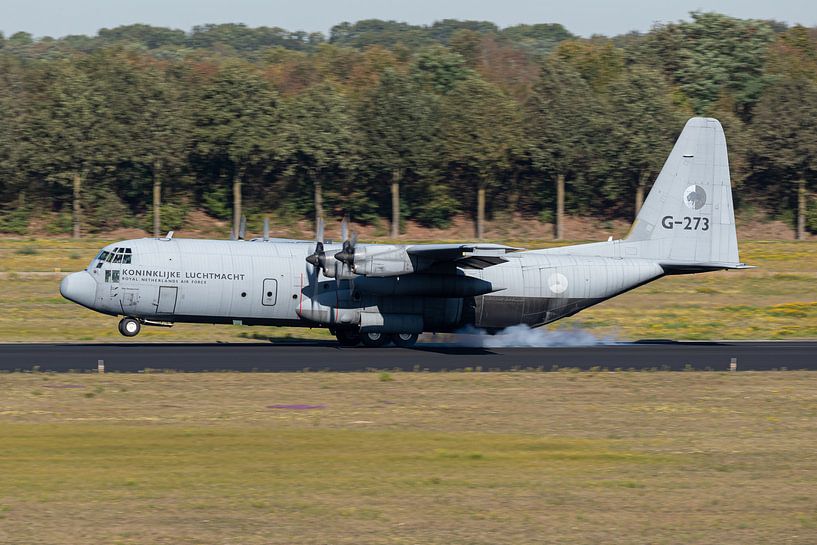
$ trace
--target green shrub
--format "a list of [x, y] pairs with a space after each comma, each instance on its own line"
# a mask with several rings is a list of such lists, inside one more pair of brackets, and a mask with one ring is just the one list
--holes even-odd
[[[165, 203], [160, 206], [160, 231], [175, 230], [181, 228], [189, 211], [189, 207], [185, 204], [175, 203]], [[153, 210], [152, 207], [146, 215], [145, 229], [149, 231], [153, 230]]]
[[539, 221], [543, 223], [554, 223], [554, 214], [552, 210], [546, 208], [540, 211], [538, 217]]
[[37, 255], [39, 254], [39, 250], [35, 247], [31, 246], [25, 246], [21, 248], [20, 248], [15, 251], [16, 254], [21, 255]]
[[123, 220], [131, 215], [130, 211], [116, 194], [110, 188], [100, 187], [89, 188], [82, 198], [82, 230], [99, 231], [104, 231], [123, 227]]
[[428, 227], [441, 228], [447, 228], [451, 223], [451, 219], [459, 210], [459, 202], [449, 192], [449, 188], [441, 184], [429, 184], [421, 203], [415, 203], [413, 211], [415, 219], [421, 224]]
[[17, 206], [0, 215], [0, 232], [22, 235], [27, 233], [30, 216], [30, 211], [26, 206], [21, 207]]
[[202, 195], [202, 204], [207, 212], [212, 216], [221, 219], [226, 219], [230, 218], [232, 214], [231, 201], [228, 195], [228, 188], [224, 185], [210, 190]]
[[813, 233], [817, 233], [817, 197], [813, 197], [808, 200], [806, 211], [806, 227], [809, 232]]
[[61, 212], [56, 214], [52, 214], [50, 220], [46, 225], [46, 231], [51, 234], [61, 234], [70, 233], [72, 230], [72, 214], [69, 212]]

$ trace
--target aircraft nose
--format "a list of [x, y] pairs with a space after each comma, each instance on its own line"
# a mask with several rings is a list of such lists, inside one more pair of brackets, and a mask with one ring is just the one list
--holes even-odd
[[64, 277], [60, 285], [60, 292], [63, 297], [69, 300], [89, 308], [93, 306], [95, 299], [96, 283], [92, 276], [85, 270], [80, 272], [72, 273]]

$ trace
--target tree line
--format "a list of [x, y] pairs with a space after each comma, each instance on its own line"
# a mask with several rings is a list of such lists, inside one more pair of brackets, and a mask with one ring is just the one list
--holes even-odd
[[274, 212], [281, 219], [315, 218], [348, 214], [360, 222], [387, 222], [395, 238], [405, 218], [430, 226], [446, 226], [457, 213], [473, 216], [476, 236], [482, 237], [486, 217], [525, 215], [554, 223], [557, 238], [564, 236], [563, 216], [583, 214], [609, 219], [634, 217], [687, 117], [701, 114], [721, 119], [727, 134], [737, 208], [763, 210], [794, 225], [799, 237], [817, 229], [817, 206], [811, 200], [817, 168], [817, 29], [694, 12], [688, 21], [659, 25], [646, 33], [579, 39], [557, 24], [523, 25], [501, 29], [491, 22], [444, 20], [428, 26], [373, 20], [336, 25], [328, 35], [232, 25], [196, 26], [191, 32], [140, 25], [103, 29], [94, 37], [37, 38], [22, 32], [0, 39], [0, 231], [24, 234], [34, 217], [46, 217], [50, 231], [74, 233], [149, 225], [154, 232], [181, 226], [188, 211], [200, 208], [216, 218], [231, 219], [237, 232], [240, 216]]

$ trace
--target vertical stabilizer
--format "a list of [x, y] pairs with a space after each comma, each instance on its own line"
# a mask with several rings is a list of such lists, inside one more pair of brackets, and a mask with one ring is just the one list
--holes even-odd
[[720, 123], [713, 118], [692, 118], [686, 124], [642, 207], [624, 244], [640, 257], [654, 259], [666, 265], [738, 266], [739, 260], [727, 150], [724, 132]]

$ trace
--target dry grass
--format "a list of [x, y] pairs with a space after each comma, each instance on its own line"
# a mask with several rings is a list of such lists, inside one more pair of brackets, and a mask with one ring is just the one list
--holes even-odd
[[[567, 373], [447, 374], [393, 373], [391, 382], [374, 373], [325, 374], [0, 375], [0, 542], [10, 545], [40, 543], [202, 544], [379, 543], [512, 544], [542, 543], [715, 544], [772, 543], [811, 544], [817, 541], [817, 389], [810, 373]], [[270, 408], [281, 403], [316, 406], [309, 410]]]
[[[558, 322], [553, 327], [582, 327], [598, 334], [626, 340], [649, 338], [697, 339], [817, 338], [817, 242], [774, 242], [741, 242], [741, 259], [760, 268], [755, 270], [722, 272], [690, 276], [668, 277], [584, 311], [572, 318]], [[59, 276], [53, 273], [55, 267], [65, 271], [83, 268], [105, 241], [23, 241], [1, 240], [0, 245], [0, 273], [7, 275], [0, 280], [0, 341], [60, 341], [123, 340], [116, 330], [116, 320], [81, 308], [62, 299], [58, 292]], [[237, 341], [269, 337], [330, 338], [324, 331], [287, 328], [256, 328], [182, 324], [170, 329], [144, 328], [138, 341]], [[544, 241], [505, 241], [511, 244], [532, 248], [554, 245]], [[40, 273], [34, 276], [20, 271]]]

